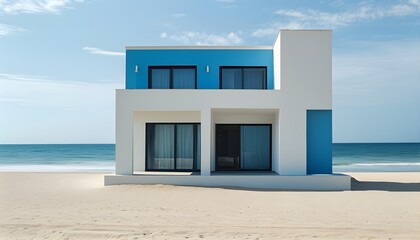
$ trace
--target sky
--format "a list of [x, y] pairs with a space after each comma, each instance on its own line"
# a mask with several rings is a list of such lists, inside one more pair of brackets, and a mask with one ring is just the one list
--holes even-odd
[[337, 1], [213, 0], [155, 0], [151, 1], [91, 0], [0, 0], [0, 144], [43, 143], [115, 143], [115, 89], [124, 88], [125, 74], [125, 59], [124, 46], [132, 45], [272, 45], [279, 29], [333, 29], [333, 142], [420, 142], [420, 0], [372, 1]]

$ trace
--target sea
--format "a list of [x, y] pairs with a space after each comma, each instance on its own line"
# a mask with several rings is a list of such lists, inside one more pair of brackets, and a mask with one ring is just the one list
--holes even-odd
[[[115, 168], [115, 144], [15, 144], [17, 145], [2, 144], [0, 147], [0, 172], [113, 172]], [[337, 143], [333, 145], [333, 172], [420, 172], [420, 143]]]

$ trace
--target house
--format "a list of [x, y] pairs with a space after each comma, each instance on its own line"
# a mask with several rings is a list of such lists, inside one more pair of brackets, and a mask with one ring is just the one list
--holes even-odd
[[151, 46], [126, 47], [126, 89], [116, 89], [116, 165], [115, 174], [105, 176], [105, 185], [120, 184], [160, 184], [287, 189], [339, 190], [350, 189], [350, 176], [332, 173], [332, 32], [328, 30], [281, 30], [273, 46]]

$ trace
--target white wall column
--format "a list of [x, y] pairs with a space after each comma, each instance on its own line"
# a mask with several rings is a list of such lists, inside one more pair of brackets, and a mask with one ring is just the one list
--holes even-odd
[[121, 92], [117, 91], [116, 104], [116, 168], [115, 173], [119, 175], [133, 175], [133, 112], [126, 103], [125, 97]]
[[272, 126], [272, 171], [279, 173], [280, 173], [280, 169], [279, 171], [280, 165], [280, 110], [279, 110], [275, 113], [274, 120]]
[[306, 158], [306, 111], [300, 108], [295, 109], [293, 108], [281, 109], [279, 114], [280, 122], [280, 148], [279, 175], [307, 175]]
[[212, 122], [211, 113], [211, 109], [203, 109], [201, 112], [201, 175], [204, 176], [210, 176], [211, 174], [211, 128]]

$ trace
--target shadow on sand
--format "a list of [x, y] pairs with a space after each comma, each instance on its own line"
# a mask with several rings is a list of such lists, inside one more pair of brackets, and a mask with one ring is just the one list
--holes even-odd
[[420, 192], [420, 183], [411, 183], [389, 182], [367, 181], [358, 181], [357, 179], [353, 178], [352, 177], [351, 183], [351, 187], [352, 191], [366, 191], [370, 190], [398, 192]]

